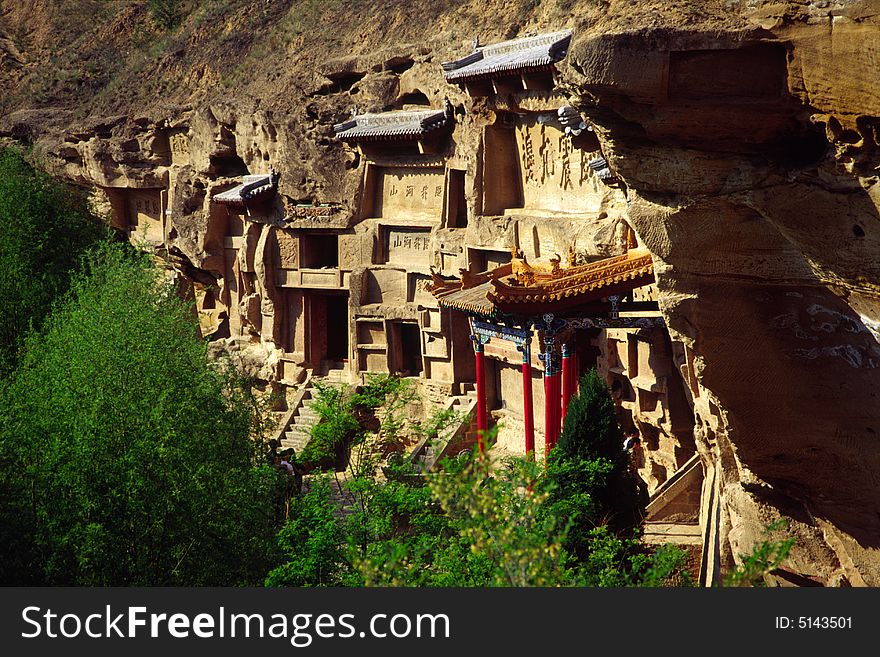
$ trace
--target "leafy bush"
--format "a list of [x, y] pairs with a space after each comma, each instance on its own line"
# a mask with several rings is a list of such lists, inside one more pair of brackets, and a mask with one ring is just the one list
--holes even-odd
[[6, 583], [42, 583], [56, 585], [240, 585], [261, 581], [272, 560], [275, 513], [273, 502], [280, 476], [269, 467], [256, 465], [261, 448], [252, 435], [254, 405], [231, 373], [211, 368], [188, 306], [179, 300], [145, 255], [135, 254], [121, 244], [106, 244], [88, 261], [85, 273], [74, 278], [71, 294], [47, 320], [43, 332], [29, 338], [24, 359], [0, 395], [0, 531], [11, 533], [1, 537], [0, 579]]
[[72, 273], [78, 268], [80, 258], [86, 249], [95, 244], [105, 233], [98, 218], [93, 215], [81, 195], [32, 167], [17, 150], [0, 150], [0, 222], [3, 226], [0, 236], [0, 298], [4, 301], [0, 316], [0, 377], [8, 375], [18, 361], [19, 351], [29, 330], [40, 326], [50, 310], [53, 301], [68, 289]]
[[740, 565], [727, 575], [723, 583], [725, 587], [761, 587], [766, 586], [766, 576], [772, 571], [780, 566], [788, 556], [795, 543], [794, 537], [772, 540], [774, 533], [785, 531], [788, 527], [788, 522], [781, 518], [766, 527], [763, 532], [765, 539], [755, 545], [751, 553], [744, 555], [740, 555]]
[[622, 450], [623, 434], [617, 423], [614, 403], [607, 385], [594, 369], [580, 381], [579, 393], [570, 400], [563, 431], [547, 462], [547, 481], [553, 484], [548, 496], [548, 510], [554, 516], [565, 521], [569, 527], [565, 546], [580, 562], [586, 562], [594, 544], [592, 530], [607, 523], [612, 531], [632, 532], [640, 522], [646, 495], [637, 477], [627, 466], [627, 454]]
[[316, 392], [315, 401], [311, 408], [319, 415], [319, 421], [311, 428], [309, 440], [296, 461], [307, 469], [319, 468], [324, 469], [332, 467], [337, 463], [340, 451], [355, 439], [360, 429], [360, 425], [351, 408], [351, 393], [347, 387], [339, 387], [315, 381], [314, 385]]
[[181, 0], [148, 0], [148, 8], [154, 19], [160, 27], [167, 30], [172, 29], [177, 26], [182, 16], [182, 11]]
[[325, 477], [315, 477], [311, 481], [307, 492], [292, 499], [287, 522], [278, 534], [277, 541], [284, 562], [270, 571], [265, 581], [265, 586], [341, 586], [349, 578], [350, 568], [347, 560], [345, 534], [342, 526], [335, 515], [338, 510], [335, 503], [331, 498], [331, 488]]
[[[347, 509], [331, 518], [329, 497], [292, 505], [291, 528], [283, 530], [280, 538], [288, 562], [273, 570], [267, 582], [319, 586], [332, 582], [376, 586], [667, 586], [676, 576], [681, 584], [685, 553], [671, 545], [652, 553], [631, 536], [636, 527], [624, 525], [627, 514], [617, 515], [620, 532], [604, 521], [615, 512], [614, 488], [633, 484], [622, 458], [622, 438], [615, 422], [606, 415], [614, 412], [606, 386], [590, 377], [582, 383], [582, 399], [573, 402], [574, 415], [569, 415], [568, 437], [554, 451], [545, 475], [542, 466], [524, 458], [508, 458], [502, 467], [489, 468], [489, 454], [475, 451], [466, 459], [445, 460], [442, 471], [414, 478], [406, 463], [384, 467], [385, 479], [376, 471], [383, 444], [380, 430], [358, 433], [345, 481], [336, 481]], [[401, 399], [400, 388], [383, 376], [352, 396], [364, 407], [384, 413], [386, 400], [393, 405]], [[418, 432], [435, 437], [455, 419], [443, 412], [423, 423]], [[340, 571], [328, 580], [321, 564], [335, 563]], [[578, 413], [590, 413], [589, 421], [574, 427]], [[485, 444], [495, 442], [490, 434]]]

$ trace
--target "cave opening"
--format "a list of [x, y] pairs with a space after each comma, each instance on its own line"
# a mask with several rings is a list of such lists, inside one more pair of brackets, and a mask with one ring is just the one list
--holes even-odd
[[407, 105], [421, 105], [428, 106], [430, 105], [430, 101], [426, 94], [416, 88], [415, 90], [401, 95], [398, 100], [401, 107]]
[[210, 170], [212, 174], [221, 177], [240, 177], [249, 173], [248, 168], [240, 156], [232, 154], [223, 156], [217, 155], [210, 156]]

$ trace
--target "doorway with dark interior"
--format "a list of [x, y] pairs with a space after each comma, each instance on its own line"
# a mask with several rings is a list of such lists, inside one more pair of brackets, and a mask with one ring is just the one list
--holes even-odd
[[419, 376], [423, 371], [421, 340], [421, 334], [418, 324], [414, 322], [391, 322], [393, 349], [393, 355], [392, 371], [401, 376]]
[[319, 292], [305, 294], [308, 306], [307, 342], [309, 351], [308, 358], [313, 367], [324, 370], [337, 369], [344, 369], [349, 359], [349, 327], [348, 294]]

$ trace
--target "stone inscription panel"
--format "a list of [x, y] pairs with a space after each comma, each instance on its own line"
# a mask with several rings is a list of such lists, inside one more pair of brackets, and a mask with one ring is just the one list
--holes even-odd
[[128, 212], [132, 239], [145, 239], [150, 242], [162, 242], [164, 238], [162, 223], [162, 211], [160, 191], [156, 189], [129, 189], [128, 194]]
[[186, 130], [171, 130], [168, 135], [170, 152], [171, 152], [171, 162], [175, 165], [186, 165], [190, 163], [189, 144], [188, 138]]
[[444, 186], [444, 172], [442, 168], [424, 168], [386, 167], [376, 171], [376, 189], [375, 216], [386, 218], [413, 219], [429, 219], [439, 221], [442, 215]]
[[523, 191], [523, 208], [557, 212], [593, 213], [600, 210], [605, 190], [588, 164], [597, 154], [575, 148], [570, 138], [557, 128], [538, 121], [538, 116], [520, 118], [515, 130], [515, 134]]
[[424, 304], [429, 306], [436, 304], [436, 300], [428, 289], [432, 281], [431, 276], [412, 273], [408, 277], [408, 301]]
[[388, 227], [384, 229], [385, 237], [385, 251], [388, 263], [412, 266], [418, 266], [429, 267], [431, 254], [430, 247], [430, 230], [398, 227]]

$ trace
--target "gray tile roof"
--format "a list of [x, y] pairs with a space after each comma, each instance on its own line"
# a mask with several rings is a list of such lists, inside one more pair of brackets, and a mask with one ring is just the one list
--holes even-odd
[[448, 103], [443, 109], [393, 111], [389, 112], [357, 115], [345, 122], [334, 125], [335, 135], [344, 141], [369, 141], [395, 139], [401, 140], [417, 139], [430, 132], [451, 124], [452, 120], [452, 108]]
[[229, 190], [217, 194], [212, 197], [213, 201], [224, 204], [239, 205], [243, 205], [247, 201], [269, 193], [275, 191], [277, 188], [278, 177], [276, 173], [272, 172], [268, 174], [245, 175], [243, 178], [243, 183]]
[[454, 61], [442, 64], [446, 79], [451, 82], [455, 82], [538, 68], [548, 67], [566, 56], [572, 35], [571, 29], [503, 42], [479, 48], [469, 55]]
[[495, 309], [494, 304], [489, 300], [487, 295], [491, 290], [491, 282], [486, 282], [471, 288], [461, 289], [445, 293], [443, 296], [438, 296], [438, 302], [441, 307], [454, 309], [465, 312], [470, 312], [486, 316], [491, 316]]

